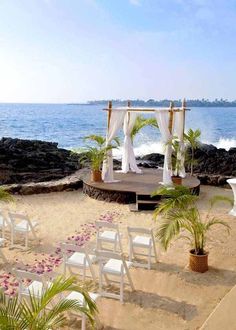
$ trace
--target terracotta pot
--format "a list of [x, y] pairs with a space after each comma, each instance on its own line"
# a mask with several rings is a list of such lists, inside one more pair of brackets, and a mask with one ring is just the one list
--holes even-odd
[[197, 255], [193, 253], [193, 250], [190, 251], [189, 260], [189, 266], [192, 271], [203, 273], [207, 271], [208, 269], [208, 255], [207, 251], [204, 255]]
[[91, 181], [97, 182], [101, 182], [102, 181], [102, 177], [101, 174], [102, 174], [100, 170], [92, 170], [91, 173]]
[[182, 183], [182, 178], [177, 176], [172, 176], [172, 182], [176, 185], [181, 185]]

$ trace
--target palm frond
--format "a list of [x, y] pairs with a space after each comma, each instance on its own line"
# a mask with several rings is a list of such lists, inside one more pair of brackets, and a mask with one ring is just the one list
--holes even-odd
[[214, 217], [209, 220], [208, 221], [205, 225], [206, 231], [208, 231], [212, 226], [220, 224], [221, 225], [223, 225], [226, 229], [229, 235], [229, 233], [231, 228], [229, 224], [225, 221], [217, 218], [215, 217]]
[[0, 187], [0, 200], [7, 202], [10, 202], [14, 200], [12, 195], [4, 189]]
[[150, 126], [158, 128], [158, 126], [157, 122], [155, 118], [145, 118], [142, 116], [138, 116], [136, 119], [135, 123], [131, 132], [131, 139], [134, 140], [134, 137], [138, 134], [140, 130], [146, 126]]
[[156, 218], [157, 219], [160, 214], [166, 215], [171, 209], [177, 208], [181, 209], [186, 208], [193, 204], [198, 200], [198, 196], [192, 194], [188, 187], [177, 185], [177, 186], [169, 188], [167, 187], [163, 187], [153, 192], [151, 196], [155, 196], [160, 195], [162, 196], [162, 199], [157, 208], [155, 209], [154, 214], [154, 218]]
[[[86, 291], [81, 286], [77, 284], [74, 277], [66, 278], [62, 276], [59, 276], [47, 287], [40, 298], [37, 297], [34, 292], [30, 292], [29, 300], [23, 300], [19, 302], [17, 297], [7, 299], [4, 293], [0, 293], [0, 329], [13, 330], [38, 329], [42, 330], [57, 329], [61, 326], [65, 319], [65, 313], [68, 312], [73, 311], [85, 314], [92, 325], [94, 322], [94, 316], [97, 311], [96, 304], [92, 300]], [[65, 293], [68, 293], [74, 291], [81, 293], [84, 298], [84, 306], [77, 300], [69, 300], [65, 298]]]
[[213, 196], [209, 201], [212, 208], [216, 203], [220, 202], [224, 202], [229, 203], [232, 207], [234, 204], [234, 200], [232, 198], [225, 196], [220, 195], [217, 195]]

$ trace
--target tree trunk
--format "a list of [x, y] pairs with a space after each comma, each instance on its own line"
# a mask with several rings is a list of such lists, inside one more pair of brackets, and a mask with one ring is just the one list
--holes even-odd
[[194, 149], [192, 149], [192, 153], [191, 166], [191, 177], [193, 174], [193, 169], [194, 155]]

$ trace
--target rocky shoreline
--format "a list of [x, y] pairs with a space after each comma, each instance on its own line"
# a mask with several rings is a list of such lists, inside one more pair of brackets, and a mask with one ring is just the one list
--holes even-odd
[[[57, 180], [60, 186], [59, 191], [64, 189], [61, 185], [61, 180], [69, 178], [75, 174], [76, 178], [76, 184], [65, 184], [65, 189], [74, 189], [81, 187], [76, 172], [82, 168], [80, 161], [80, 155], [59, 147], [57, 143], [35, 140], [29, 140], [6, 138], [0, 139], [0, 185], [15, 185], [14, 191], [19, 193], [23, 190], [18, 188], [27, 183], [30, 192], [34, 184], [44, 182], [44, 185], [37, 184], [38, 191], [48, 191], [47, 186], [53, 187], [53, 191], [57, 191], [55, 187]], [[212, 145], [202, 144], [195, 152], [195, 156], [197, 163], [194, 168], [194, 174], [200, 179], [201, 184], [205, 184], [219, 186], [227, 186], [226, 180], [231, 177], [236, 177], [236, 148], [231, 148], [228, 152], [224, 149], [218, 149]], [[138, 157], [137, 161], [140, 167], [153, 168], [162, 167], [164, 159], [163, 155], [153, 153], [142, 157]], [[119, 160], [114, 160], [114, 168], [119, 169], [121, 164]], [[187, 172], [189, 170], [187, 165]]]

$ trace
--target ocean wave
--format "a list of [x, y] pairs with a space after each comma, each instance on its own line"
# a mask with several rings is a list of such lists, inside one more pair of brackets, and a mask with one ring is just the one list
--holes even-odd
[[[160, 142], [148, 142], [150, 143], [146, 143], [142, 144], [139, 146], [134, 147], [134, 152], [136, 157], [139, 156], [141, 156], [140, 157], [148, 154], [155, 153], [164, 154], [164, 145]], [[121, 147], [117, 149], [115, 149], [113, 150], [113, 154], [116, 159], [121, 159], [122, 155], [123, 148]]]
[[[134, 151], [136, 158], [137, 156], [141, 157], [148, 154], [155, 153], [164, 154], [164, 146], [160, 141], [158, 142], [154, 142], [142, 143], [141, 145], [137, 146], [134, 147]], [[207, 141], [203, 141], [203, 143], [215, 145], [218, 148], [222, 148], [228, 150], [233, 147], [236, 147], [236, 139], [234, 139], [220, 138], [219, 141], [215, 142]], [[113, 150], [113, 154], [116, 159], [121, 159], [122, 155], [123, 148], [121, 146], [120, 148]]]
[[231, 148], [236, 147], [236, 139], [230, 139], [224, 138], [220, 138], [218, 142], [214, 143], [213, 144], [218, 148], [222, 148], [227, 150], [227, 151]]

